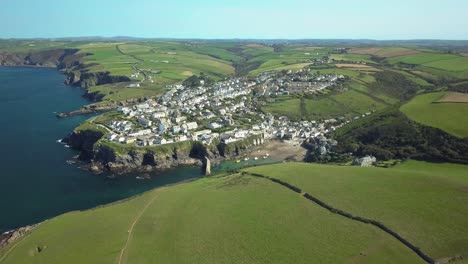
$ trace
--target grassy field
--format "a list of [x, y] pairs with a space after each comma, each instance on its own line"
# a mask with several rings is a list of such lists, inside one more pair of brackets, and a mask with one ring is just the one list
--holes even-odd
[[[42, 223], [26, 237], [0, 251], [0, 263], [179, 263], [409, 263], [424, 263], [411, 251], [389, 235], [372, 226], [353, 221], [328, 211], [275, 183], [246, 175], [234, 175], [200, 179], [193, 182], [157, 189], [127, 201], [82, 212], [72, 212]], [[272, 169], [282, 172], [287, 170], [301, 172], [294, 177], [308, 179], [302, 168], [313, 170], [316, 166], [324, 173], [337, 171], [334, 167], [299, 164], [283, 164], [253, 169], [271, 173]], [[321, 188], [342, 188], [339, 181], [333, 181]], [[317, 176], [317, 184], [327, 179]], [[346, 197], [333, 192], [335, 198]], [[353, 192], [356, 197], [361, 192]], [[355, 186], [362, 181], [357, 180]], [[425, 224], [430, 225], [430, 220]]]
[[[317, 120], [341, 117], [352, 118], [374, 110], [378, 110], [383, 108], [390, 102], [395, 102], [392, 99], [384, 96], [374, 98], [370, 96], [366, 87], [358, 84], [353, 84], [349, 90], [336, 94], [330, 95], [315, 99], [298, 96], [279, 96], [274, 103], [270, 103], [262, 107], [263, 111], [272, 113], [277, 116], [286, 116], [294, 120], [299, 120], [304, 117], [307, 120]], [[351, 88], [355, 86], [363, 87], [362, 90]], [[388, 99], [389, 102], [384, 101]]]
[[371, 55], [363, 54], [334, 54], [330, 56], [330, 58], [339, 61], [341, 60], [346, 61], [356, 62], [375, 63], [370, 59], [371, 57]]
[[406, 104], [401, 107], [400, 110], [413, 120], [422, 124], [438, 128], [459, 137], [468, 137], [468, 103], [433, 103], [441, 98], [447, 93], [443, 92], [439, 92], [437, 93], [432, 93], [420, 95], [416, 97]]
[[368, 48], [354, 48], [349, 51], [349, 53], [355, 54], [368, 55], [372, 55], [383, 58], [390, 58], [404, 55], [415, 54], [419, 53], [419, 51], [418, 50], [402, 47], [370, 47]]
[[409, 161], [391, 169], [336, 166], [328, 166], [300, 163], [293, 163], [251, 168], [246, 171], [262, 174], [281, 179], [304, 190], [336, 208], [361, 216], [377, 220], [383, 223], [419, 247], [431, 256], [436, 259], [468, 252], [468, 224], [466, 220], [468, 216], [468, 209], [464, 206], [468, 201], [468, 179], [467, 174], [468, 166], [445, 164], [435, 164], [413, 161]]
[[122, 75], [129, 76], [136, 71], [131, 67], [136, 64], [139, 69], [150, 69], [161, 73], [153, 75], [154, 82], [164, 84], [174, 80], [179, 81], [188, 77], [186, 72], [190, 72], [195, 75], [203, 72], [218, 78], [227, 75], [234, 74], [234, 69], [229, 61], [194, 52], [182, 43], [168, 42], [151, 42], [147, 43], [130, 44], [126, 43], [96, 43], [80, 46], [80, 52], [94, 54], [85, 58], [85, 63], [94, 63], [98, 64], [90, 67], [90, 71], [109, 71], [114, 75]]
[[279, 116], [287, 116], [292, 119], [300, 119], [302, 115], [301, 110], [300, 103], [301, 105], [301, 99], [296, 97], [290, 96], [280, 96], [275, 99], [276, 100], [274, 103], [268, 104], [262, 107], [263, 111], [272, 113]]

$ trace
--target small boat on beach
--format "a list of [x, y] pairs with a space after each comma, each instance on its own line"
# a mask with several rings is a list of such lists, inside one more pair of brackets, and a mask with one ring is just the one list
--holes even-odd
[[250, 158], [246, 157], [245, 156], [244, 161], [248, 161], [249, 159]]
[[254, 157], [254, 160], [258, 160], [258, 157]]

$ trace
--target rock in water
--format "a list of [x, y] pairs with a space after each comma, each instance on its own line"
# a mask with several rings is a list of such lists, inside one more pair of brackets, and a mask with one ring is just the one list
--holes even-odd
[[205, 175], [207, 176], [211, 175], [211, 164], [209, 159], [207, 159], [209, 158], [205, 156], [206, 163], [205, 168]]

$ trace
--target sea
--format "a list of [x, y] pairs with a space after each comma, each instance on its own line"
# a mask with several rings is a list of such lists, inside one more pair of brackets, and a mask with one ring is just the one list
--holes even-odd
[[[58, 142], [72, 131], [79, 124], [92, 116], [77, 116], [61, 119], [56, 118], [55, 114], [75, 110], [89, 103], [83, 96], [85, 90], [64, 84], [64, 78], [55, 68], [11, 67], [0, 67], [0, 233], [23, 226], [30, 225], [67, 212], [87, 209], [106, 204], [137, 195], [154, 188], [202, 177], [201, 169], [193, 166], [181, 167], [168, 170], [153, 176], [149, 179], [137, 179], [138, 175], [124, 175], [117, 177], [105, 174], [97, 175], [79, 168], [79, 164], [70, 164], [72, 159], [78, 152]], [[244, 165], [230, 161], [212, 169], [214, 173], [236, 168]], [[269, 163], [263, 160], [257, 163]]]

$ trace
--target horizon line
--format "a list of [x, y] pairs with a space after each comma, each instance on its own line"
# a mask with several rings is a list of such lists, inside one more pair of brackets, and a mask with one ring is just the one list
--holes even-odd
[[124, 36], [75, 36], [73, 37], [0, 37], [0, 40], [55, 40], [78, 39], [114, 39], [123, 38], [139, 40], [207, 40], [238, 40], [260, 41], [264, 40], [269, 41], [289, 41], [287, 40], [294, 41], [376, 41], [380, 42], [401, 41], [468, 41], [468, 39], [454, 39], [432, 38], [399, 39], [388, 39], [366, 38], [242, 38], [238, 37], [230, 38], [210, 38], [188, 37], [146, 37]]

